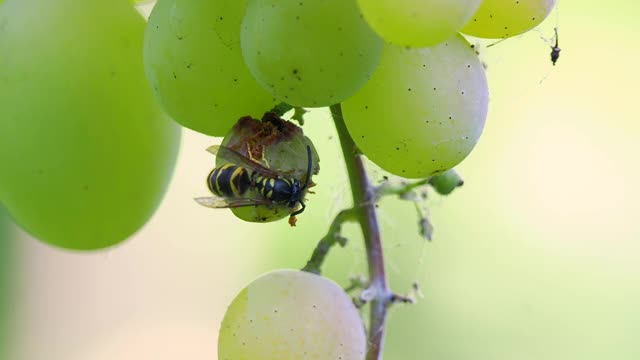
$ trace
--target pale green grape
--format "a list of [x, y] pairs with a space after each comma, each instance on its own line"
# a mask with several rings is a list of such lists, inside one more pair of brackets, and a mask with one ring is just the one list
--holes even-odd
[[210, 135], [223, 136], [240, 117], [250, 115], [258, 118], [275, 104], [274, 98], [259, 86], [245, 67], [240, 48], [240, 26], [247, 0], [159, 0], [152, 11], [145, 36], [144, 57], [146, 74], [157, 97], [167, 112], [179, 123], [194, 130]]
[[0, 199], [17, 222], [26, 230], [43, 241], [62, 247], [76, 249], [96, 249], [116, 244], [138, 230], [151, 216], [162, 198], [171, 176], [179, 144], [180, 130], [163, 113], [155, 101], [144, 76], [141, 54], [145, 22], [127, 0], [96, 0], [89, 2], [70, 0], [7, 0], [0, 9], [0, 128], [0, 162], [2, 169], [0, 180]]
[[255, 360], [346, 359], [353, 360], [364, 359], [366, 346], [364, 329], [358, 313], [351, 300], [337, 284], [330, 280], [314, 274], [293, 270], [279, 270], [264, 275], [255, 280], [239, 293], [228, 308], [221, 326], [218, 344], [218, 360]]
[[446, 171], [433, 177], [429, 180], [429, 184], [436, 190], [436, 192], [442, 195], [447, 195], [451, 193], [458, 187], [463, 186], [464, 182], [458, 173], [454, 169], [450, 169]]
[[[302, 185], [305, 181], [308, 165], [307, 146], [311, 147], [312, 174], [319, 174], [319, 157], [311, 140], [303, 134], [302, 128], [291, 122], [285, 122], [282, 127], [274, 126], [272, 122], [262, 122], [256, 119], [243, 118], [230, 130], [223, 140], [222, 144], [236, 150], [244, 156], [248, 156], [247, 150], [250, 143], [254, 148], [261, 149], [262, 165], [277, 173], [289, 178], [298, 179]], [[251, 206], [234, 208], [230, 209], [238, 218], [251, 222], [270, 222], [288, 217], [298, 207], [290, 207], [286, 204], [273, 203], [269, 205]], [[260, 194], [257, 190], [251, 189], [245, 196], [256, 199], [263, 199], [264, 195]], [[216, 160], [216, 167], [235, 162], [217, 155]]]
[[343, 107], [345, 122], [354, 141], [367, 157], [385, 170], [397, 175], [410, 178], [426, 177], [452, 168], [466, 157], [475, 145], [482, 131], [486, 119], [488, 102], [488, 89], [483, 67], [470, 45], [459, 35], [434, 47], [428, 48], [408, 48], [391, 45], [385, 47], [380, 65], [370, 80], [356, 95], [344, 102]]
[[521, 34], [532, 29], [538, 25], [548, 16], [557, 0], [483, 0], [477, 11], [472, 18], [462, 30], [463, 33], [474, 36], [484, 38], [506, 38]]
[[395, 44], [416, 47], [432, 46], [444, 41], [451, 37], [461, 29], [470, 19], [480, 4], [481, 0], [358, 0], [362, 12], [368, 22], [377, 33], [386, 40]]
[[249, 0], [245, 17], [242, 24], [241, 42], [243, 56], [251, 72], [261, 85], [280, 100], [293, 105], [309, 107], [322, 107], [340, 102], [352, 95], [364, 85], [378, 64], [383, 44], [381, 39], [370, 29], [362, 17], [355, 1], [333, 0], [314, 1], [304, 0]]

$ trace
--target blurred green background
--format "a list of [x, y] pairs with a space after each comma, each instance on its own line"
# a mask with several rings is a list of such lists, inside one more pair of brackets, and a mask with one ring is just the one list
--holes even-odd
[[[492, 97], [486, 129], [476, 149], [459, 168], [466, 184], [447, 198], [432, 196], [427, 207], [435, 230], [433, 243], [419, 239], [413, 205], [392, 199], [381, 202], [380, 212], [391, 286], [399, 293], [408, 291], [412, 282], [418, 281], [423, 296], [415, 306], [394, 306], [389, 319], [385, 359], [640, 359], [640, 347], [635, 336], [640, 327], [640, 231], [637, 218], [640, 213], [639, 112], [635, 103], [640, 74], [636, 63], [640, 53], [637, 36], [636, 2], [563, 0], [539, 30], [548, 38], [558, 25], [562, 55], [554, 68], [549, 61], [549, 48], [535, 31], [488, 48], [483, 40], [479, 50], [485, 63]], [[8, 323], [9, 336], [0, 331], [0, 346], [5, 345], [3, 358], [25, 360], [180, 359], [216, 359], [217, 330], [228, 303], [244, 285], [263, 272], [276, 268], [301, 268], [336, 213], [351, 203], [335, 135], [327, 111], [312, 111], [303, 130], [313, 139], [321, 157], [321, 174], [313, 180], [319, 183], [295, 229], [282, 222], [267, 225], [242, 223], [226, 211], [200, 208], [191, 198], [208, 194], [203, 179], [215, 162], [205, 149], [214, 139], [186, 130], [174, 179], [163, 204], [150, 223], [127, 242], [106, 251], [89, 253], [67, 252], [47, 246], [19, 232], [9, 237], [0, 224], [0, 319]], [[365, 257], [357, 228], [349, 225], [347, 232], [351, 241], [345, 249], [334, 249], [325, 268], [326, 274], [345, 286], [349, 276], [364, 273]]]

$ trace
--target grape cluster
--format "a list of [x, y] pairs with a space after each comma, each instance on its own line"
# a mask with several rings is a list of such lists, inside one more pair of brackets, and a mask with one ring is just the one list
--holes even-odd
[[420, 1], [398, 0], [217, 0], [159, 0], [151, 15], [145, 39], [145, 68], [155, 94], [166, 110], [181, 124], [210, 135], [223, 136], [238, 117], [248, 115], [258, 118], [271, 106], [279, 102], [301, 107], [321, 107], [342, 103], [348, 130], [361, 151], [373, 162], [393, 174], [409, 178], [423, 178], [446, 171], [461, 162], [475, 146], [484, 127], [488, 105], [488, 87], [483, 67], [470, 45], [459, 32], [481, 37], [498, 38], [517, 35], [538, 25], [550, 12], [556, 0], [424, 0]]
[[[485, 38], [505, 38], [526, 32], [539, 24], [552, 11], [554, 0], [158, 0], [147, 25], [131, 5], [145, 0], [0, 0], [0, 165], [0, 200], [19, 224], [45, 242], [72, 249], [96, 249], [116, 244], [140, 228], [155, 210], [170, 179], [179, 143], [179, 129], [160, 108], [181, 125], [208, 135], [224, 136], [242, 116], [258, 118], [281, 102], [298, 107], [323, 107], [341, 103], [347, 130], [362, 153], [388, 172], [407, 178], [426, 178], [444, 172], [446, 181], [432, 184], [444, 194], [461, 183], [451, 170], [471, 152], [483, 131], [488, 109], [488, 87], [482, 64], [462, 33]], [[366, 345], [358, 313], [342, 290], [327, 279], [301, 272], [283, 271], [268, 274], [248, 286], [231, 305], [220, 330], [220, 359], [281, 359], [324, 358], [363, 359]]]
[[[322, 107], [341, 103], [345, 122], [351, 137], [365, 156], [388, 172], [407, 178], [423, 178], [443, 173], [431, 183], [439, 193], [447, 194], [462, 182], [452, 169], [471, 152], [483, 131], [488, 109], [488, 86], [483, 66], [474, 50], [460, 32], [487, 38], [512, 36], [535, 27], [550, 11], [554, 1], [540, 0], [503, 1], [493, 0], [240, 0], [160, 0], [151, 16], [145, 40], [145, 62], [147, 75], [159, 100], [170, 114], [181, 124], [210, 135], [222, 136], [238, 116], [260, 117], [269, 106], [280, 102], [300, 107]], [[364, 358], [362, 325], [353, 307], [341, 290], [328, 280], [297, 272], [275, 272], [258, 279], [241, 292], [228, 309], [221, 328], [219, 343], [219, 359], [277, 359], [328, 358], [359, 359]]]

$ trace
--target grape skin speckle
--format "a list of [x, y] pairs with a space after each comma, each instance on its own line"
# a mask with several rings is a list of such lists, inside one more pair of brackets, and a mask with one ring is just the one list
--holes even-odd
[[[250, 284], [237, 296], [229, 307], [222, 323], [218, 347], [219, 357], [231, 359], [257, 359], [276, 343], [280, 357], [295, 359], [307, 358], [316, 354], [324, 359], [353, 359], [360, 358], [366, 349], [366, 340], [362, 322], [349, 296], [334, 282], [316, 275], [296, 270], [278, 270], [262, 276]], [[256, 323], [250, 323], [250, 314], [257, 315]], [[233, 331], [223, 331], [232, 324]], [[269, 317], [264, 315], [277, 313], [277, 316]], [[303, 341], [310, 338], [315, 341]], [[307, 325], [313, 323], [313, 328]]]
[[[385, 50], [383, 61], [369, 83], [357, 94], [343, 103], [344, 118], [349, 132], [367, 135], [354, 138], [358, 147], [369, 159], [388, 172], [408, 178], [418, 178], [428, 176], [433, 172], [448, 168], [457, 164], [471, 151], [475, 142], [460, 141], [460, 132], [469, 133], [479, 136], [485, 120], [488, 100], [488, 87], [480, 61], [468, 43], [461, 36], [444, 44], [430, 48], [428, 52], [390, 45]], [[369, 103], [385, 103], [385, 116], [398, 112], [402, 116], [377, 120], [366, 108]], [[428, 63], [430, 71], [423, 71]], [[402, 89], [405, 91], [394, 91], [390, 89]], [[395, 82], [389, 79], [403, 79]], [[452, 78], [452, 72], [457, 75]]]

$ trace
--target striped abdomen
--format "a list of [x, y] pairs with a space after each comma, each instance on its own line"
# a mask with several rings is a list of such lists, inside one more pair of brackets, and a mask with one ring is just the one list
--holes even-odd
[[251, 184], [250, 174], [245, 168], [231, 164], [226, 164], [212, 170], [208, 177], [207, 181], [209, 189], [216, 195], [230, 198], [242, 196], [249, 188]]

